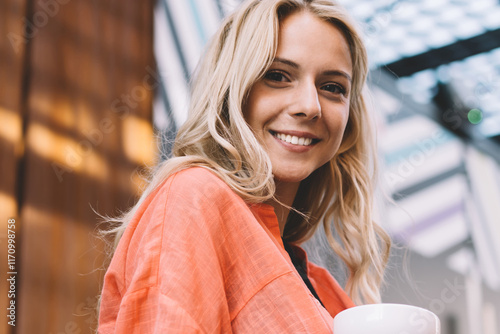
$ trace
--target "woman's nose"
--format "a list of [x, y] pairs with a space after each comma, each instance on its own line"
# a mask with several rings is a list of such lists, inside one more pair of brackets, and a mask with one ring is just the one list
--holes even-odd
[[308, 83], [304, 82], [299, 85], [295, 94], [295, 100], [294, 107], [291, 113], [294, 116], [303, 117], [308, 119], [313, 119], [321, 115], [321, 106], [316, 85], [313, 83]]

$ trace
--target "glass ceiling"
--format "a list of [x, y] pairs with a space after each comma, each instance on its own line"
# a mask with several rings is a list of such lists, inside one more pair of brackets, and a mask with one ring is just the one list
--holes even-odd
[[383, 0], [365, 1], [339, 0], [362, 25], [373, 66], [387, 64], [405, 57], [416, 55], [432, 49], [440, 47], [481, 34], [487, 31], [500, 28], [500, 5], [497, 0], [409, 0], [405, 1], [397, 0]]
[[[500, 28], [500, 2], [496, 0], [409, 0], [405, 1], [397, 0], [339, 0], [362, 26], [372, 68], [382, 67], [406, 58], [418, 55], [475, 37]], [[500, 47], [500, 41], [496, 41], [496, 48], [458, 61], [445, 62], [440, 66], [424, 70], [399, 79], [397, 85], [400, 91], [413, 97], [416, 102], [429, 103], [436, 93], [436, 85], [441, 82], [452, 86], [467, 107], [481, 110], [482, 120], [474, 131], [486, 137], [498, 136], [500, 132]], [[450, 59], [455, 58], [450, 54]], [[475, 50], [469, 50], [473, 54]], [[442, 57], [446, 59], [446, 53]]]

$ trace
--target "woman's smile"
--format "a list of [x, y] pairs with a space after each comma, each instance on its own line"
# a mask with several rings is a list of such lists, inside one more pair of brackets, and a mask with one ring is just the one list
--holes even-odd
[[269, 133], [282, 145], [287, 149], [294, 152], [305, 152], [309, 150], [320, 141], [317, 137], [311, 134], [306, 132], [294, 131], [276, 131], [270, 130]]

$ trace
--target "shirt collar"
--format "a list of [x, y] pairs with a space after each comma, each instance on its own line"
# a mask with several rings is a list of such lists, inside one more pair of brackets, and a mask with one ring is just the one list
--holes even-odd
[[250, 204], [249, 207], [251, 211], [257, 220], [267, 229], [270, 234], [280, 246], [284, 249], [284, 246], [282, 242], [280, 229], [279, 228], [279, 223], [274, 209], [271, 205], [263, 203], [257, 203], [255, 204]]

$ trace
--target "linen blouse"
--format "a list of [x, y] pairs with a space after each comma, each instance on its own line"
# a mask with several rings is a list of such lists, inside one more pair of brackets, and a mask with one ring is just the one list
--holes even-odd
[[338, 312], [355, 305], [328, 271], [308, 261], [305, 253], [298, 245], [294, 248], [307, 263], [307, 274], [324, 307], [313, 296], [295, 269], [282, 243], [277, 217], [272, 206], [265, 204], [247, 204], [211, 171], [202, 167], [192, 167], [173, 174], [144, 201], [124, 232], [105, 275], [100, 307], [98, 333], [118, 333], [332, 333], [333, 318]]

